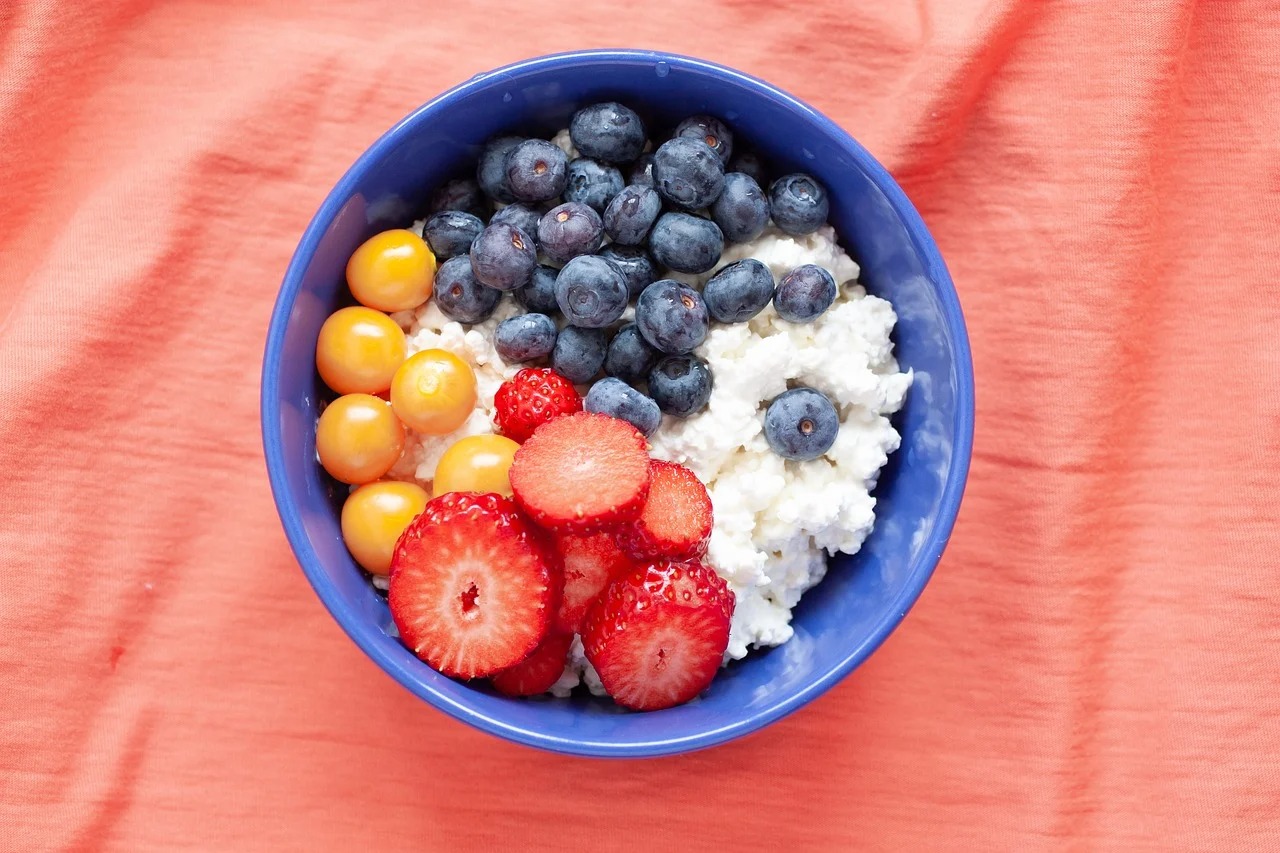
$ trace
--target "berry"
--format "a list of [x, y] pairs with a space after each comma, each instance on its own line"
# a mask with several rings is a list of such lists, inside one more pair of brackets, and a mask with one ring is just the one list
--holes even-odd
[[684, 354], [690, 352], [704, 341], [708, 328], [708, 312], [701, 295], [694, 289], [668, 278], [651, 284], [641, 295], [636, 305], [635, 322], [647, 342], [661, 352], [669, 354]]
[[509, 364], [529, 361], [549, 356], [556, 344], [557, 334], [556, 322], [546, 315], [537, 313], [528, 313], [509, 318], [498, 325], [494, 335], [494, 347], [503, 360]]
[[575, 112], [570, 121], [570, 136], [575, 148], [585, 156], [609, 163], [623, 163], [633, 160], [640, 155], [645, 143], [645, 129], [639, 116], [632, 109], [615, 102], [607, 102], [590, 105]]
[[655, 187], [652, 174], [653, 154], [647, 153], [641, 155], [633, 164], [627, 178], [628, 184]]
[[702, 141], [686, 138], [676, 138], [666, 142], [655, 151], [652, 170], [655, 188], [666, 199], [677, 206], [690, 210], [705, 208], [718, 198], [724, 187], [724, 170], [722, 160]]
[[718, 271], [704, 285], [702, 294], [711, 318], [721, 323], [735, 323], [749, 320], [765, 308], [774, 297], [775, 286], [772, 274], [768, 267], [757, 259], [749, 258], [729, 264]]
[[581, 156], [568, 165], [568, 182], [563, 194], [566, 201], [584, 202], [597, 212], [603, 212], [610, 202], [624, 187], [622, 175], [618, 169]]
[[539, 239], [539, 225], [543, 212], [530, 205], [522, 203], [515, 203], [506, 206], [494, 213], [490, 220], [490, 224], [505, 223], [515, 226], [532, 238], [536, 244]]
[[629, 423], [646, 436], [651, 435], [661, 423], [661, 413], [657, 404], [650, 398], [616, 377], [606, 377], [595, 383], [588, 392], [584, 400], [584, 410], [611, 416]]
[[831, 274], [823, 268], [812, 264], [806, 264], [792, 270], [783, 276], [778, 284], [773, 298], [775, 308], [782, 319], [792, 322], [808, 322], [814, 320], [831, 306], [837, 294], [836, 284]]
[[556, 280], [556, 297], [562, 313], [570, 324], [586, 328], [602, 328], [615, 322], [626, 309], [629, 299], [629, 291], [625, 277], [611, 262], [596, 256], [581, 256], [571, 259], [560, 271]]
[[753, 178], [762, 188], [768, 184], [766, 171], [762, 162], [758, 155], [750, 151], [742, 151], [737, 153], [727, 168], [727, 172], [737, 172], [745, 174]]
[[511, 291], [523, 286], [530, 281], [536, 262], [536, 251], [532, 240], [525, 232], [507, 223], [498, 223], [487, 226], [472, 244], [470, 255], [472, 268], [476, 278], [480, 283], [501, 291]]
[[612, 581], [598, 603], [589, 611], [582, 633], [585, 655], [598, 673], [607, 692], [620, 705], [636, 710], [655, 710], [672, 707], [692, 699], [708, 687], [722, 664], [736, 597], [714, 570], [696, 562], [682, 563], [662, 562], [643, 566]]
[[649, 187], [634, 185], [625, 188], [613, 198], [604, 212], [602, 219], [605, 232], [617, 245], [642, 245], [661, 211], [662, 203], [656, 191]]
[[551, 355], [551, 366], [571, 382], [581, 384], [589, 382], [597, 376], [603, 365], [606, 353], [606, 337], [603, 329], [592, 329], [569, 326], [560, 332]]
[[625, 382], [633, 383], [645, 380], [650, 370], [658, 359], [658, 353], [646, 342], [635, 322], [622, 326], [608, 346], [604, 367], [607, 374], [618, 378]]
[[740, 173], [730, 173], [726, 175], [724, 191], [711, 207], [712, 218], [721, 229], [726, 240], [735, 243], [751, 242], [762, 233], [769, 219], [769, 204], [759, 184], [750, 176]]
[[633, 559], [644, 560], [659, 558], [682, 560], [700, 558], [705, 552], [712, 532], [713, 514], [712, 502], [706, 488], [690, 469], [672, 462], [653, 460], [651, 464], [651, 488], [641, 515], [631, 524], [619, 530], [618, 543]]
[[472, 178], [461, 178], [448, 181], [431, 194], [428, 205], [428, 212], [432, 214], [450, 210], [468, 213], [482, 220], [488, 216], [492, 209], [490, 202], [485, 198], [478, 183]]
[[826, 222], [830, 210], [826, 189], [812, 177], [805, 174], [792, 174], [780, 178], [773, 182], [769, 192], [771, 216], [776, 226], [785, 233], [795, 236], [802, 236], [814, 232]]
[[786, 391], [770, 403], [764, 416], [764, 431], [767, 442], [773, 451], [785, 459], [805, 461], [819, 457], [833, 445], [840, 426], [839, 417], [834, 405], [828, 397], [812, 388], [800, 387]]
[[491, 675], [521, 662], [542, 642], [558, 609], [560, 573], [554, 570], [554, 559], [538, 530], [526, 521], [511, 500], [500, 495], [456, 492], [433, 499], [401, 536], [392, 559], [388, 603], [400, 637], [415, 654], [443, 674], [466, 679]]
[[524, 140], [519, 136], [504, 136], [492, 139], [483, 147], [478, 161], [476, 179], [481, 190], [492, 200], [505, 203], [515, 202], [506, 174], [506, 159], [511, 150]]
[[496, 673], [490, 677], [490, 682], [497, 691], [509, 696], [531, 696], [545, 693], [557, 682], [564, 671], [565, 663], [573, 638], [572, 634], [551, 634], [530, 655], [514, 666]]
[[686, 213], [668, 212], [660, 217], [650, 233], [649, 245], [654, 258], [665, 267], [681, 272], [700, 273], [710, 270], [718, 263], [724, 248], [724, 238], [719, 228], [713, 221]]
[[514, 292], [515, 300], [527, 311], [553, 316], [559, 313], [559, 308], [555, 298], [555, 281], [559, 270], [546, 265], [539, 265], [534, 269], [530, 283]]
[[710, 397], [713, 383], [711, 371], [706, 362], [692, 355], [666, 356], [648, 374], [648, 392], [664, 413], [680, 417], [688, 417], [704, 408]]
[[477, 217], [471, 214], [459, 211], [442, 211], [429, 217], [424, 225], [423, 236], [438, 260], [442, 261], [468, 253], [471, 245], [484, 228], [484, 223]]
[[538, 427], [560, 416], [582, 411], [582, 400], [572, 383], [550, 368], [523, 368], [513, 378], [503, 382], [496, 393], [494, 400], [496, 424], [504, 435], [517, 442], [524, 443]]
[[475, 324], [487, 320], [493, 313], [501, 298], [501, 292], [481, 284], [476, 280], [469, 257], [464, 255], [449, 259], [438, 268], [434, 290], [435, 301], [442, 313], [452, 320], [462, 323]]
[[593, 253], [599, 246], [604, 234], [603, 227], [599, 214], [589, 206], [580, 202], [567, 202], [553, 208], [542, 217], [539, 224], [539, 239], [543, 252], [552, 259], [563, 264], [576, 257]]
[[639, 515], [649, 488], [650, 471], [645, 438], [628, 423], [596, 413], [584, 412], [557, 418], [539, 428], [518, 450], [509, 474], [516, 501], [537, 524], [563, 532], [586, 532], [629, 522]]
[[732, 153], [733, 143], [733, 134], [723, 122], [713, 116], [701, 115], [684, 119], [677, 125], [672, 138], [687, 138], [701, 141], [717, 154], [722, 163], [727, 163]]
[[556, 145], [546, 140], [538, 139], [526, 139], [510, 150], [506, 162], [507, 179], [513, 195], [517, 200], [525, 202], [543, 202], [558, 196], [565, 190], [568, 161], [564, 152]]
[[558, 614], [552, 629], [570, 634], [579, 632], [586, 614], [612, 579], [633, 570], [636, 566], [617, 543], [613, 530], [580, 535], [568, 534], [556, 537], [556, 552], [563, 567], [563, 593]]
[[613, 262], [623, 274], [627, 281], [630, 298], [635, 299], [656, 277], [656, 269], [648, 251], [641, 247], [609, 244], [598, 252], [598, 256]]

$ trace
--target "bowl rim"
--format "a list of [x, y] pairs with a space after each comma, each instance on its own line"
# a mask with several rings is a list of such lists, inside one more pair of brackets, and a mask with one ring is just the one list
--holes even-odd
[[[261, 381], [260, 420], [267, 471], [274, 502], [293, 554], [322, 603], [345, 633], [386, 673], [408, 690], [444, 712], [483, 731], [517, 743], [558, 753], [594, 757], [656, 757], [708, 748], [750, 734], [808, 704], [844, 678], [871, 655], [900, 624], [931, 578], [954, 529], [970, 466], [974, 423], [974, 382], [970, 343], [958, 295], [934, 239], [914, 206], [885, 168], [846, 130], [798, 98], [752, 75], [703, 59], [661, 51], [637, 49], [591, 49], [548, 54], [519, 61], [474, 76], [420, 105], [376, 139], [344, 173], [313, 215], [287, 267], [268, 327]], [[727, 725], [685, 735], [621, 743], [558, 736], [521, 726], [482, 712], [437, 690], [389, 655], [377, 639], [383, 632], [343, 602], [336, 586], [321, 569], [285, 480], [278, 397], [282, 349], [286, 328], [300, 289], [302, 274], [311, 261], [323, 235], [349, 199], [362, 173], [401, 142], [401, 137], [423, 117], [463, 99], [495, 78], [589, 63], [638, 61], [690, 69], [725, 77], [802, 114], [841, 144], [883, 193], [904, 224], [934, 284], [953, 343], [958, 387], [953, 463], [944, 487], [937, 517], [912, 577], [867, 639], [854, 647], [830, 671], [797, 691]]]

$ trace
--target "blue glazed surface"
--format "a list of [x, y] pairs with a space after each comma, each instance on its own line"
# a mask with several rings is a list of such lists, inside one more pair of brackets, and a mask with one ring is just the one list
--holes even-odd
[[[973, 378], [969, 348], [959, 301], [938, 250], [914, 208], [884, 169], [844, 131], [806, 105], [752, 77], [702, 61], [646, 51], [593, 51], [543, 57], [477, 76], [418, 109], [375, 142], [331, 191], [303, 236], [287, 271], [269, 327], [262, 379], [262, 430], [270, 482], [287, 537], [306, 575], [330, 613], [361, 648], [398, 682], [439, 709], [484, 730], [517, 742], [564, 753], [618, 757], [656, 756], [704, 748], [747, 734], [795, 710], [824, 692], [869, 656], [905, 616], [928, 580], [950, 536], [968, 471], [973, 427]], [[605, 699], [513, 700], [439, 676], [388, 634], [389, 610], [348, 556], [337, 524], [340, 499], [315, 462], [314, 425], [323, 388], [314, 370], [314, 347], [320, 324], [343, 298], [345, 261], [360, 242], [380, 229], [407, 224], [431, 189], [473, 161], [482, 141], [505, 130], [556, 132], [577, 106], [607, 98], [629, 104], [661, 132], [692, 113], [717, 114], [736, 129], [738, 146], [758, 151], [776, 174], [810, 171], [831, 190], [831, 222], [856, 260], [868, 289], [891, 300], [899, 316], [896, 337], [899, 362], [915, 371], [915, 381], [897, 423], [904, 440], [879, 480], [876, 528], [858, 555], [834, 559], [825, 580], [805, 595], [794, 616], [795, 636], [787, 644], [728, 667], [702, 697], [682, 707], [649, 714], [623, 713]]]

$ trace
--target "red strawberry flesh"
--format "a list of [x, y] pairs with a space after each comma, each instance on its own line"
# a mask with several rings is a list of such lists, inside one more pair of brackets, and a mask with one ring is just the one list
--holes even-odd
[[635, 568], [634, 564], [617, 544], [611, 530], [582, 535], [566, 534], [557, 538], [557, 550], [564, 572], [564, 588], [555, 628], [571, 634], [579, 631], [587, 612], [613, 578]]
[[530, 696], [545, 693], [558, 681], [564, 670], [566, 658], [573, 638], [571, 634], [552, 634], [545, 639], [534, 652], [513, 667], [501, 671], [491, 676], [490, 681], [499, 692], [511, 696]]
[[646, 440], [632, 425], [606, 415], [584, 412], [559, 417], [538, 428], [516, 453], [508, 475], [517, 503], [538, 524], [559, 531], [584, 532], [627, 522], [637, 518], [649, 489], [650, 471]]
[[700, 557], [705, 553], [712, 530], [712, 503], [705, 487], [690, 469], [671, 462], [653, 460], [651, 464], [651, 487], [641, 514], [632, 524], [620, 530], [619, 541], [633, 558], [640, 560], [664, 557], [675, 560], [686, 560]]
[[516, 664], [529, 655], [545, 637], [558, 607], [560, 577], [540, 532], [523, 518], [512, 501], [496, 494], [451, 493], [432, 500], [402, 534], [392, 560], [388, 602], [402, 641], [418, 656], [443, 674], [463, 678], [487, 676]]
[[585, 653], [599, 675], [607, 692], [618, 704], [637, 710], [658, 710], [687, 702], [707, 688], [719, 670], [727, 644], [735, 597], [715, 571], [697, 562], [681, 563], [652, 563], [614, 580], [589, 613], [582, 634]]

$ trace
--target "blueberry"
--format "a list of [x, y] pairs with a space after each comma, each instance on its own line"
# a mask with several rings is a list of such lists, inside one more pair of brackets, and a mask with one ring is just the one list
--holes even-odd
[[513, 196], [518, 200], [528, 202], [541, 202], [557, 197], [565, 190], [568, 161], [564, 152], [553, 143], [540, 139], [526, 139], [510, 150], [506, 162], [506, 176]]
[[791, 174], [778, 179], [771, 185], [769, 193], [771, 215], [775, 225], [787, 234], [801, 236], [814, 232], [826, 222], [830, 210], [826, 189], [812, 177], [805, 174]]
[[492, 215], [489, 224], [500, 223], [507, 223], [519, 228], [534, 240], [536, 245], [539, 240], [539, 225], [543, 212], [530, 205], [521, 203], [515, 203], [506, 206]]
[[604, 365], [605, 372], [626, 382], [632, 383], [645, 380], [660, 355], [645, 340], [636, 324], [630, 323], [620, 329], [609, 344]]
[[628, 176], [628, 184], [635, 184], [652, 187], [654, 183], [652, 174], [653, 154], [647, 153], [642, 155], [633, 163]]
[[523, 286], [530, 281], [536, 262], [536, 253], [532, 239], [520, 229], [507, 223], [498, 223], [487, 226], [473, 242], [470, 255], [472, 268], [478, 281], [482, 284], [503, 291], [510, 291]]
[[603, 329], [587, 329], [569, 325], [561, 331], [556, 341], [551, 357], [550, 365], [572, 383], [579, 384], [588, 382], [595, 378], [603, 366], [606, 355], [606, 335]]
[[752, 241], [762, 233], [769, 219], [770, 213], [769, 204], [761, 188], [754, 178], [742, 173], [728, 173], [725, 178], [724, 191], [711, 207], [712, 218], [720, 228], [726, 240], [733, 243], [742, 243]]
[[837, 294], [836, 284], [831, 274], [821, 267], [811, 264], [806, 264], [792, 270], [783, 276], [777, 286], [774, 296], [774, 305], [780, 318], [788, 321], [800, 323], [814, 320], [830, 307]]
[[623, 163], [633, 160], [640, 155], [645, 143], [645, 129], [639, 116], [632, 109], [615, 102], [592, 104], [575, 112], [570, 121], [570, 136], [575, 148], [585, 156], [609, 163]]
[[580, 157], [572, 161], [568, 167], [568, 181], [564, 193], [565, 200], [581, 202], [587, 204], [599, 213], [603, 211], [609, 203], [624, 187], [622, 174], [616, 167], [604, 165], [594, 160]]
[[437, 269], [433, 293], [436, 304], [449, 319], [462, 323], [471, 324], [483, 322], [492, 315], [501, 298], [501, 292], [481, 284], [476, 280], [468, 257], [464, 255], [448, 259]]
[[465, 255], [476, 238], [485, 227], [483, 222], [476, 216], [460, 211], [450, 210], [436, 213], [428, 218], [424, 226], [423, 236], [439, 262], [461, 255]]
[[764, 431], [767, 442], [773, 451], [785, 459], [804, 461], [817, 458], [830, 449], [836, 439], [840, 424], [835, 406], [825, 395], [811, 388], [801, 387], [784, 392], [768, 405], [764, 419]]
[[575, 257], [595, 252], [600, 245], [604, 232], [601, 218], [595, 210], [581, 202], [567, 202], [553, 208], [542, 217], [539, 224], [539, 239], [542, 250], [547, 256], [560, 263], [565, 263]]
[[635, 315], [635, 322], [646, 341], [661, 352], [669, 354], [686, 354], [703, 342], [708, 331], [708, 312], [702, 297], [696, 290], [673, 280], [660, 280], [646, 288], [638, 300]]
[[541, 313], [528, 313], [510, 318], [500, 323], [494, 334], [494, 347], [506, 363], [516, 363], [529, 361], [550, 355], [556, 343], [557, 335], [557, 327], [555, 321]]
[[720, 259], [724, 246], [723, 236], [718, 226], [712, 221], [682, 212], [670, 212], [662, 215], [651, 230], [649, 241], [650, 250], [658, 263], [672, 270], [689, 273], [701, 273], [712, 269]]
[[627, 245], [642, 245], [661, 211], [662, 203], [656, 191], [651, 188], [633, 184], [625, 188], [615, 196], [604, 212], [602, 219], [605, 231], [616, 244]]
[[713, 383], [711, 371], [706, 362], [692, 355], [666, 356], [652, 369], [648, 376], [649, 393], [664, 413], [680, 417], [688, 417], [704, 408], [710, 397]]
[[711, 318], [719, 322], [728, 323], [745, 322], [758, 314], [774, 297], [775, 286], [772, 274], [767, 266], [758, 260], [749, 258], [728, 265], [719, 270], [705, 283], [702, 294]]
[[767, 174], [762, 161], [753, 151], [739, 151], [727, 168], [729, 172], [738, 172], [749, 175], [762, 187], [767, 185]]
[[661, 145], [654, 154], [652, 170], [655, 187], [663, 197], [677, 206], [692, 210], [704, 209], [718, 198], [724, 187], [724, 166], [717, 155], [701, 141], [682, 137], [670, 140]]
[[625, 276], [610, 262], [597, 256], [580, 256], [569, 261], [560, 271], [556, 280], [556, 298], [562, 312], [570, 324], [586, 328], [602, 328], [615, 322], [627, 308], [629, 293]]
[[733, 145], [733, 134], [723, 122], [713, 116], [701, 115], [683, 119], [676, 128], [672, 138], [687, 138], [701, 141], [717, 154], [722, 163], [727, 163], [731, 156]]
[[630, 298], [635, 299], [649, 285], [656, 279], [657, 275], [654, 263], [648, 252], [641, 247], [610, 244], [598, 251], [598, 256], [613, 262], [623, 274], [628, 284]]
[[560, 312], [555, 296], [555, 283], [558, 271], [552, 267], [544, 265], [538, 265], [533, 272], [531, 280], [528, 284], [515, 291], [514, 295], [517, 302], [529, 312], [545, 314], [553, 316]]
[[495, 138], [486, 143], [482, 150], [478, 161], [476, 179], [482, 191], [492, 200], [507, 203], [515, 201], [506, 175], [506, 159], [510, 151], [523, 141], [522, 137], [512, 136], [504, 136]]
[[492, 205], [485, 197], [478, 183], [472, 178], [461, 178], [448, 181], [434, 192], [429, 199], [428, 212], [433, 213], [449, 210], [455, 210], [471, 214], [483, 220], [492, 212]]
[[616, 377], [606, 377], [595, 383], [588, 392], [584, 400], [583, 406], [586, 411], [605, 414], [628, 422], [646, 436], [651, 435], [659, 426], [661, 419], [661, 413], [657, 404], [651, 399]]

